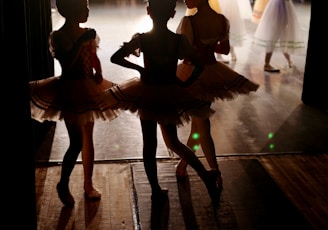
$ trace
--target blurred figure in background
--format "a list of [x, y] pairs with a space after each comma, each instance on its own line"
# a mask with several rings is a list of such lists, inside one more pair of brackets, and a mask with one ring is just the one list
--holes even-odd
[[[265, 7], [261, 17], [257, 17], [254, 19], [260, 19], [253, 38], [252, 47], [254, 51], [265, 50], [264, 71], [271, 72], [280, 72], [280, 68], [273, 67], [270, 63], [274, 50], [280, 50], [283, 54], [287, 61], [287, 66], [292, 69], [293, 65], [293, 62], [290, 55], [291, 53], [304, 52], [305, 44], [304, 36], [303, 35], [292, 0], [270, 0]], [[260, 2], [265, 0], [256, 0]]]
[[230, 44], [230, 51], [231, 61], [236, 61], [237, 59], [236, 53], [234, 47], [239, 47], [243, 46], [244, 40], [246, 40], [247, 35], [246, 28], [245, 20], [251, 18], [252, 14], [251, 6], [249, 0], [219, 0], [223, 15], [229, 20], [230, 26], [230, 32], [229, 36]]

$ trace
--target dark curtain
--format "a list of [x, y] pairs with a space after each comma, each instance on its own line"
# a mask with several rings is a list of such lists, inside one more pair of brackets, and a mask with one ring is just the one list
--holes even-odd
[[30, 117], [28, 82], [32, 79], [42, 78], [44, 76], [49, 76], [53, 74], [53, 61], [49, 59], [48, 49], [46, 48], [47, 36], [51, 30], [50, 3], [48, 0], [2, 0], [0, 4], [1, 59], [2, 107], [2, 146], [2, 155], [1, 159], [2, 163], [2, 196], [3, 200], [2, 205], [3, 212], [2, 216], [3, 224], [7, 229], [37, 229], [35, 185], [34, 145], [35, 141], [33, 123]]
[[324, 0], [311, 0], [311, 14], [309, 34], [307, 54], [305, 68], [303, 86], [302, 98], [303, 103], [307, 105], [316, 107], [325, 111], [328, 111], [328, 90], [326, 89], [328, 82], [328, 75], [324, 68], [327, 64], [326, 53], [326, 38], [323, 34], [323, 27], [319, 25], [323, 24], [323, 16], [326, 12], [326, 8], [324, 6]]

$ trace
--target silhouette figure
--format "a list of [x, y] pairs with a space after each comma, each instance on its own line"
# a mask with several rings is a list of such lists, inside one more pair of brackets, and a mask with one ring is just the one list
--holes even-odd
[[[176, 32], [186, 35], [190, 42], [195, 47], [201, 58], [205, 68], [196, 82], [188, 87], [189, 92], [198, 98], [207, 102], [207, 106], [210, 108], [212, 102], [218, 99], [232, 99], [241, 94], [247, 94], [258, 89], [259, 85], [249, 80], [221, 62], [216, 61], [215, 52], [224, 53], [228, 53], [230, 48], [229, 39], [229, 22], [225, 16], [214, 11], [207, 0], [186, 0], [185, 3], [188, 8], [197, 7], [197, 12], [190, 16], [184, 16], [181, 21]], [[218, 163], [216, 159], [216, 152], [213, 140], [211, 134], [211, 126], [209, 117], [202, 117], [192, 116], [191, 131], [187, 143], [188, 146], [195, 151], [201, 146], [205, 156], [211, 169], [217, 172], [217, 176], [216, 183], [219, 190], [223, 187], [222, 182], [222, 178]], [[186, 169], [188, 164], [184, 159], [181, 159], [176, 168], [176, 173], [177, 179], [181, 181], [185, 180], [187, 173]], [[178, 64], [178, 76], [185, 76], [186, 70], [191, 69], [187, 67], [192, 65], [187, 59]]]
[[67, 130], [70, 142], [63, 159], [60, 181], [57, 185], [57, 189], [59, 197], [63, 204], [70, 207], [74, 206], [75, 201], [69, 190], [69, 179], [79, 155], [82, 151], [82, 160], [84, 172], [84, 190], [87, 197], [93, 199], [101, 199], [101, 192], [93, 186], [92, 180], [94, 159], [93, 130], [95, 121], [100, 120], [107, 121], [116, 118], [118, 114], [116, 111], [111, 110], [109, 105], [103, 100], [104, 90], [114, 86], [112, 82], [103, 79], [102, 73], [101, 64], [96, 52], [99, 42], [99, 38], [94, 29], [80, 27], [80, 23], [86, 22], [89, 14], [88, 0], [56, 0], [58, 12], [65, 18], [65, 22], [61, 28], [51, 33], [49, 37], [49, 48], [54, 58], [58, 59], [61, 66], [62, 72], [60, 76], [55, 76], [40, 80], [30, 82], [31, 108], [31, 112], [32, 118], [40, 122], [47, 120], [52, 121], [64, 120]]

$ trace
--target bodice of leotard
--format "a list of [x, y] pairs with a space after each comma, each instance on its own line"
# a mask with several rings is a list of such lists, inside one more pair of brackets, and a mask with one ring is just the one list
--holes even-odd
[[198, 29], [196, 25], [194, 16], [185, 16], [181, 21], [177, 31], [181, 32], [188, 37], [188, 39], [192, 42], [193, 46], [197, 49], [198, 53], [203, 61], [203, 64], [210, 64], [216, 62], [215, 53], [215, 49], [218, 43], [221, 41], [227, 40], [229, 37], [229, 22], [222, 14], [218, 14], [217, 20], [214, 22], [218, 24], [218, 33], [216, 37], [209, 38], [205, 39], [199, 37]]
[[93, 76], [93, 61], [96, 56], [96, 51], [98, 43], [95, 29], [88, 29], [80, 38], [75, 41], [66, 41], [67, 45], [63, 47], [56, 44], [56, 39], [53, 40], [54, 36], [60, 37], [64, 36], [56, 33], [65, 33], [61, 31], [50, 34], [50, 50], [52, 54], [59, 62], [61, 66], [62, 71], [61, 78], [74, 79], [82, 79]]
[[151, 42], [147, 42], [149, 38], [147, 34], [140, 34], [139, 39], [140, 37], [140, 44], [141, 48], [140, 48], [143, 53], [144, 65], [146, 71], [145, 75], [141, 76], [142, 81], [149, 83], [171, 84], [176, 82], [176, 70], [177, 66], [180, 40], [181, 36], [177, 34], [173, 40], [169, 41], [172, 43], [167, 43], [163, 42], [162, 44], [156, 44], [156, 48], [149, 46]]

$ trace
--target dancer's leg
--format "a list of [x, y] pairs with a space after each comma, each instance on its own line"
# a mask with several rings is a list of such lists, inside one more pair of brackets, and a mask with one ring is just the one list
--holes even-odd
[[98, 189], [94, 188], [92, 179], [94, 166], [94, 151], [93, 134], [94, 122], [89, 122], [82, 126], [81, 125], [82, 139], [83, 144], [82, 151], [82, 161], [84, 172], [84, 189], [87, 196], [88, 197], [92, 199], [98, 199], [101, 197], [101, 193]]
[[156, 193], [161, 190], [161, 188], [158, 181], [157, 166], [156, 156], [157, 146], [157, 123], [153, 121], [151, 121], [141, 120], [141, 124], [143, 139], [143, 158], [145, 171], [149, 182], [153, 193]]
[[271, 59], [273, 53], [272, 52], [268, 52], [265, 54], [265, 58], [264, 71], [271, 72], [279, 72], [280, 70], [276, 68], [273, 67], [273, 65], [272, 67], [270, 63]]
[[289, 53], [288, 52], [284, 52], [283, 54], [285, 57], [288, 63], [288, 66], [289, 68], [293, 67], [293, 61], [292, 61]]
[[176, 153], [192, 167], [198, 174], [205, 184], [213, 203], [213, 204], [217, 205], [220, 195], [221, 191], [217, 188], [216, 183], [218, 172], [216, 171], [207, 171], [204, 166], [191, 149], [187, 146], [180, 142], [177, 135], [177, 129], [176, 125], [168, 124], [164, 124], [166, 125], [161, 124], [161, 128], [164, 141], [168, 148], [169, 148]]
[[74, 122], [70, 122], [65, 120], [65, 124], [68, 132], [69, 138], [69, 142], [70, 140], [69, 146], [63, 158], [63, 161], [61, 169], [61, 174], [59, 182], [57, 185], [57, 189], [58, 195], [60, 199], [65, 205], [69, 206], [73, 206], [75, 202], [74, 199], [69, 190], [69, 182], [70, 176], [74, 168], [77, 159], [82, 147], [82, 139], [81, 134], [79, 128]]
[[[200, 143], [200, 138], [197, 126], [197, 122], [194, 122], [194, 118], [192, 118], [191, 127], [190, 133], [187, 142], [187, 146], [193, 150], [193, 152], [196, 152], [200, 146], [201, 142]], [[186, 178], [187, 174], [187, 162], [183, 159], [181, 158], [178, 163], [176, 167], [176, 175], [178, 180], [183, 180]]]

